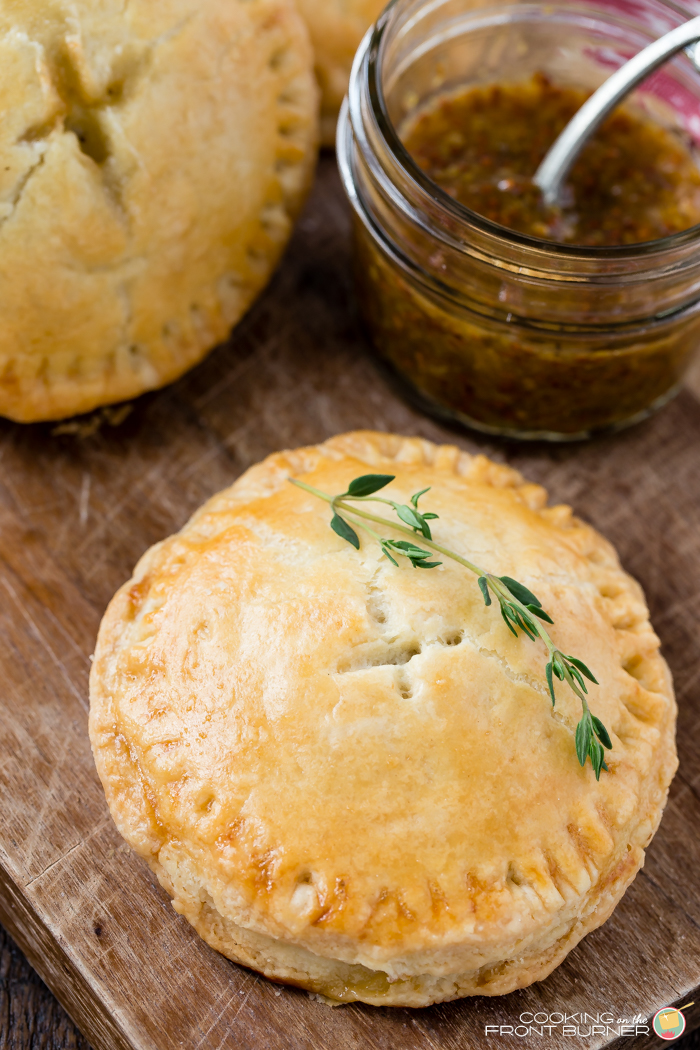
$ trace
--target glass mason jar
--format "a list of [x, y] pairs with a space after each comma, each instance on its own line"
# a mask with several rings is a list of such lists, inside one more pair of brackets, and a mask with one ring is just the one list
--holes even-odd
[[[668, 400], [677, 391], [700, 337], [700, 226], [656, 241], [624, 247], [580, 247], [549, 242], [506, 230], [456, 202], [422, 172], [401, 143], [401, 126], [430, 101], [465, 86], [523, 81], [542, 71], [556, 84], [593, 90], [635, 52], [696, 13], [662, 0], [572, 0], [543, 4], [502, 0], [394, 0], [361, 44], [338, 130], [338, 157], [345, 188], [354, 210], [356, 276], [362, 312], [376, 349], [401, 380], [408, 393], [428, 411], [488, 432], [521, 438], [571, 440], [634, 423]], [[633, 95], [634, 103], [690, 143], [700, 138], [700, 77], [684, 53], [662, 68]]]

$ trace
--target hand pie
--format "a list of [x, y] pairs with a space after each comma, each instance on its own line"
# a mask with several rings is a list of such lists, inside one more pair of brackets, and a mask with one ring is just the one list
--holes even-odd
[[[341, 1002], [420, 1007], [468, 995], [499, 995], [546, 977], [586, 933], [603, 924], [633, 879], [659, 821], [676, 763], [672, 682], [638, 585], [622, 571], [612, 546], [563, 506], [547, 507], [545, 491], [507, 467], [419, 439], [360, 432], [334, 438], [322, 445], [272, 456], [207, 503], [178, 534], [150, 549], [108, 608], [100, 632], [91, 677], [90, 739], [111, 812], [122, 835], [151, 865], [179, 911], [211, 945], [238, 963]], [[435, 539], [532, 588], [552, 617], [555, 644], [585, 661], [601, 683], [590, 690], [591, 710], [608, 726], [613, 744], [600, 780], [576, 758], [574, 736], [581, 706], [571, 690], [558, 682], [556, 708], [546, 693], [543, 643], [510, 634], [494, 606], [486, 609], [476, 578], [452, 561], [426, 572], [391, 564], [375, 541], [364, 534], [359, 552], [330, 530], [328, 505], [287, 482], [291, 475], [334, 495], [367, 472], [395, 474], [391, 491], [399, 502], [430, 486], [422, 507], [436, 512]]]
[[386, 6], [385, 0], [297, 0], [298, 7], [307, 22], [316, 56], [316, 72], [322, 93], [321, 116], [321, 133], [323, 146], [333, 146], [339, 109], [347, 90], [349, 77], [355, 53], [365, 33]]
[[0, 11], [0, 269], [0, 414], [21, 421], [56, 419], [131, 397], [177, 378], [226, 335], [265, 284], [285, 244], [311, 179], [317, 136], [317, 97], [308, 34], [291, 0], [130, 0], [5, 0]]

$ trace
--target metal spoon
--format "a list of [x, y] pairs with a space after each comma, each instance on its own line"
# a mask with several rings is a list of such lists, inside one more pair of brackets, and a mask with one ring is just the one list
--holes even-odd
[[550, 204], [557, 202], [562, 183], [587, 140], [609, 114], [628, 93], [651, 73], [675, 54], [684, 49], [700, 72], [700, 46], [695, 46], [700, 39], [700, 15], [666, 34], [640, 52], [618, 70], [592, 95], [575, 115], [549, 150], [535, 174], [534, 181], [542, 191], [545, 201]]

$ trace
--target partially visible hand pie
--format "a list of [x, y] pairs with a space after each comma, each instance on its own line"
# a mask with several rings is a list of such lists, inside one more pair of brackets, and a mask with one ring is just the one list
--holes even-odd
[[385, 0], [297, 0], [298, 6], [308, 25], [316, 57], [316, 70], [322, 93], [321, 126], [322, 143], [326, 146], [334, 145], [337, 119], [340, 107], [347, 90], [349, 77], [355, 53], [365, 33], [386, 6]]
[[132, 397], [177, 378], [226, 335], [265, 284], [285, 244], [311, 179], [317, 140], [317, 92], [307, 31], [291, 0], [130, 0], [5, 0], [0, 7], [0, 195], [0, 414], [23, 422], [59, 418]]
[[[207, 503], [180, 533], [151, 549], [113, 600], [102, 623], [91, 676], [90, 734], [110, 809], [123, 836], [148, 861], [182, 913], [208, 942], [230, 958], [276, 979], [343, 1001], [418, 1007], [467, 995], [504, 993], [546, 977], [586, 933], [604, 922], [636, 874], [661, 815], [675, 764], [673, 687], [638, 584], [622, 571], [612, 546], [563, 506], [547, 507], [545, 491], [505, 466], [424, 440], [355, 432], [314, 447], [272, 456]], [[486, 609], [476, 578], [452, 561], [428, 572], [393, 565], [369, 536], [357, 551], [329, 529], [329, 506], [289, 483], [291, 475], [334, 495], [360, 474], [395, 474], [394, 500], [431, 486], [422, 506], [437, 513], [435, 540], [533, 588], [552, 617], [555, 644], [585, 661], [601, 683], [590, 691], [591, 710], [609, 727], [613, 745], [600, 780], [576, 759], [574, 732], [581, 708], [573, 693], [559, 684], [553, 709], [544, 680], [543, 645], [510, 633], [493, 606]]]

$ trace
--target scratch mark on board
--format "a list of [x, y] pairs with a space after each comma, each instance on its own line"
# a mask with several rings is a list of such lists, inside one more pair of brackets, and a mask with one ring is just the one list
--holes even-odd
[[79, 500], [79, 518], [81, 528], [85, 528], [88, 521], [89, 511], [89, 503], [91, 483], [91, 478], [90, 474], [86, 472], [83, 476]]
[[105, 826], [112, 823], [111, 816], [108, 816], [95, 827], [89, 834], [70, 847], [66, 852], [46, 866], [43, 870], [29, 880], [26, 884], [27, 889], [50, 872], [55, 867], [63, 862], [74, 852], [88, 843], [91, 839], [102, 831]]
[[26, 621], [32, 634], [36, 638], [55, 664], [59, 668], [62, 675], [71, 692], [86, 712], [88, 711], [88, 705], [85, 698], [74, 684], [65, 666], [53, 649], [24, 605], [19, 599], [17, 593], [7, 580], [3, 578], [2, 584], [8, 592], [20, 614]]
[[[194, 1050], [199, 1050], [199, 1049], [222, 1018], [234, 1000], [229, 998], [223, 1008], [195, 1046]], [[227, 1023], [227, 1029], [231, 1026], [245, 1005], [251, 993], [257, 982], [257, 978], [249, 977], [250, 986], [231, 1019]], [[227, 1032], [223, 1038], [217, 1045], [216, 1050], [219, 1050], [229, 1033]]]

